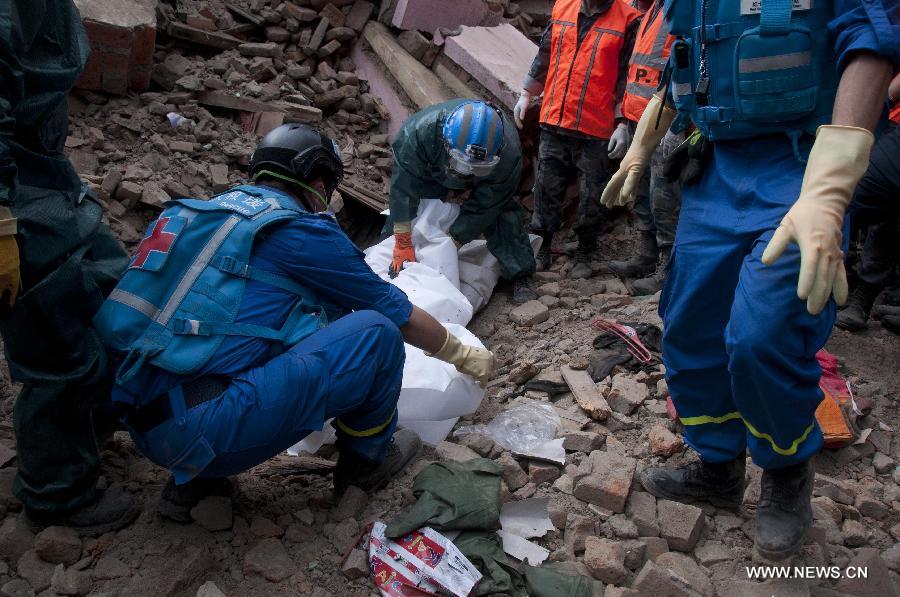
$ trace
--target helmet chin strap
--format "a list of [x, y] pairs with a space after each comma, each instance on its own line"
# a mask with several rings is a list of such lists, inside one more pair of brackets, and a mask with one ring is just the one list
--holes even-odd
[[267, 176], [289, 183], [294, 184], [308, 191], [317, 197], [321, 203], [321, 209], [326, 210], [328, 203], [319, 191], [312, 187], [294, 178], [290, 177], [268, 170], [261, 170], [253, 176], [252, 181], [254, 182], [263, 175]]

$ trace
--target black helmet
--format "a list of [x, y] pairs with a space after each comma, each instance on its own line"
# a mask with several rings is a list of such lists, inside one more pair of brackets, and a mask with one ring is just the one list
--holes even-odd
[[321, 133], [303, 124], [284, 124], [270, 131], [260, 142], [251, 157], [249, 168], [250, 177], [253, 181], [264, 170], [273, 171], [278, 174], [291, 176], [306, 184], [314, 175], [321, 175], [325, 183], [328, 197], [336, 189], [343, 177], [343, 165], [339, 149], [333, 140]]

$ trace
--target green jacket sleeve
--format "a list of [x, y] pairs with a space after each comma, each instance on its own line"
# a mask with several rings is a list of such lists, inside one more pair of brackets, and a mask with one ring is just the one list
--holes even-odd
[[391, 181], [390, 202], [391, 221], [407, 222], [416, 217], [420, 199], [425, 198], [445, 199], [448, 190], [433, 177], [431, 163], [435, 162], [436, 154], [442, 149], [439, 144], [440, 138], [428, 129], [436, 126], [435, 120], [426, 113], [419, 113], [410, 118], [398, 133], [397, 137], [392, 145], [395, 163]]

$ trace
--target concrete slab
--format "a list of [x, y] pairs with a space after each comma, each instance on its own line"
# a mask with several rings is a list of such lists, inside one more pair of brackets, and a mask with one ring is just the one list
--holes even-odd
[[495, 27], [463, 27], [462, 34], [448, 37], [444, 43], [444, 53], [510, 109], [515, 106], [522, 82], [529, 69], [538, 49], [537, 45], [530, 40], [513, 26], [506, 23]]
[[461, 25], [480, 26], [493, 26], [502, 22], [502, 9], [498, 10], [483, 0], [454, 0], [450, 2], [442, 0], [397, 0], [391, 23], [396, 27], [407, 30], [417, 30], [432, 33], [442, 27], [454, 29]]
[[370, 93], [381, 100], [386, 110], [391, 116], [387, 122], [389, 139], [393, 139], [405, 121], [413, 112], [396, 87], [396, 85], [386, 73], [383, 63], [369, 51], [364, 50], [366, 44], [360, 38], [352, 48], [350, 57], [357, 66], [357, 73], [361, 79], [368, 81]]

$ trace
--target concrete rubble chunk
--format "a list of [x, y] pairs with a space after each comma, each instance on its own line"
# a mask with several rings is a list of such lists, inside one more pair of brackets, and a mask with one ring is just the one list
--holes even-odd
[[433, 32], [441, 28], [448, 28], [453, 29], [463, 25], [480, 25], [491, 26], [498, 25], [502, 20], [502, 10], [497, 10], [484, 0], [455, 0], [448, 2], [437, 0], [398, 0], [392, 20], [392, 25], [400, 29]]
[[120, 95], [124, 95], [129, 88], [138, 91], [145, 91], [149, 86], [152, 74], [156, 37], [156, 12], [157, 0], [75, 0], [91, 44], [91, 53], [84, 70], [77, 83], [80, 88]]
[[683, 440], [670, 431], [663, 424], [656, 424], [650, 429], [649, 438], [650, 450], [653, 455], [668, 458], [680, 452], [684, 445]]
[[686, 552], [692, 551], [699, 539], [705, 527], [705, 515], [700, 507], [666, 500], [657, 500], [657, 514], [661, 537], [666, 539], [671, 549]]
[[609, 405], [597, 386], [586, 371], [571, 369], [573, 368], [565, 366], [561, 368], [562, 376], [573, 394], [578, 405], [593, 419], [597, 421], [605, 421], [612, 413]]
[[222, 496], [208, 496], [200, 501], [190, 512], [192, 518], [197, 524], [206, 529], [213, 532], [226, 530], [231, 528], [233, 523], [233, 511], [231, 498]]
[[280, 582], [292, 575], [295, 571], [296, 567], [281, 542], [275, 538], [269, 538], [261, 541], [246, 554], [244, 558], [243, 573], [248, 576], [261, 576], [271, 582]]
[[598, 450], [591, 453], [579, 466], [575, 481], [574, 496], [579, 499], [619, 514], [624, 511], [637, 462], [633, 459]]
[[369, 21], [363, 32], [363, 37], [412, 102], [420, 109], [452, 99], [453, 95], [435, 74], [410, 55], [397, 41], [391, 32], [383, 25], [375, 21]]
[[618, 584], [625, 580], [628, 574], [625, 564], [625, 553], [621, 543], [594, 536], [586, 537], [585, 544], [584, 562], [594, 578], [608, 584]]
[[268, 518], [261, 516], [254, 516], [251, 521], [250, 526], [250, 532], [257, 537], [264, 539], [269, 538], [280, 537], [284, 534], [284, 530], [278, 525]]
[[658, 556], [655, 560], [656, 564], [667, 569], [676, 575], [686, 580], [691, 587], [700, 593], [705, 597], [712, 597], [715, 593], [714, 589], [710, 580], [706, 573], [691, 557], [677, 552], [668, 552]]
[[493, 27], [462, 27], [462, 34], [449, 37], [445, 40], [444, 54], [463, 69], [511, 110], [516, 104], [521, 85], [537, 52], [537, 46], [512, 25], [506, 23]]
[[97, 562], [92, 572], [93, 578], [99, 580], [110, 580], [130, 576], [131, 570], [127, 565], [117, 558], [110, 556], [103, 556]]
[[227, 164], [210, 164], [209, 168], [212, 182], [213, 191], [217, 193], [225, 191], [231, 186], [228, 177], [228, 168]]
[[552, 464], [539, 462], [531, 462], [528, 467], [528, 476], [535, 485], [540, 485], [543, 483], [550, 483], [556, 480], [560, 475], [560, 470], [558, 466]]
[[605, 442], [605, 436], [598, 433], [586, 431], [572, 431], [565, 434], [563, 440], [563, 448], [568, 451], [582, 452], [587, 454], [595, 450], [602, 448]]
[[366, 0], [356, 0], [346, 18], [345, 25], [353, 29], [357, 32], [361, 32], [371, 16], [374, 8], [374, 4]]
[[341, 569], [344, 576], [351, 580], [366, 577], [369, 572], [369, 562], [368, 557], [365, 551], [361, 549], [353, 549]]
[[642, 595], [652, 596], [683, 597], [701, 597], [701, 593], [690, 586], [687, 580], [682, 578], [676, 574], [652, 561], [647, 561], [642, 568], [632, 583], [632, 588], [638, 591]]
[[0, 591], [4, 597], [35, 597], [35, 592], [26, 579], [19, 578], [11, 580], [3, 585]]
[[33, 548], [35, 540], [35, 536], [28, 528], [25, 522], [21, 517], [7, 516], [0, 527], [0, 557], [12, 562], [16, 561], [26, 552]]
[[208, 581], [201, 585], [197, 591], [196, 597], [225, 597], [225, 593], [212, 581]]
[[89, 572], [77, 570], [72, 568], [66, 569], [63, 564], [58, 564], [54, 570], [51, 580], [51, 590], [58, 595], [69, 595], [73, 596], [86, 595], [91, 591], [92, 583]]
[[514, 457], [505, 451], [496, 461], [502, 468], [501, 477], [506, 483], [510, 491], [515, 491], [529, 483], [529, 477], [521, 467]]
[[368, 504], [368, 494], [360, 488], [351, 485], [346, 490], [341, 497], [337, 505], [331, 513], [332, 518], [337, 521], [341, 521], [350, 518], [356, 518], [363, 512]]
[[617, 412], [626, 415], [631, 415], [649, 396], [649, 392], [646, 385], [635, 380], [628, 375], [623, 374], [619, 374], [612, 377], [612, 385], [606, 398], [611, 408]]
[[517, 324], [527, 326], [531, 326], [542, 323], [548, 320], [550, 316], [548, 307], [536, 300], [531, 300], [517, 307], [510, 312], [510, 319]]
[[435, 453], [439, 460], [446, 460], [458, 462], [463, 462], [479, 458], [479, 454], [465, 446], [445, 441], [441, 441], [435, 448]]
[[659, 526], [657, 520], [657, 506], [656, 499], [652, 494], [641, 491], [635, 491], [630, 494], [627, 501], [625, 513], [629, 516], [636, 526], [641, 536], [650, 537], [655, 537], [659, 535]]
[[397, 38], [398, 43], [412, 56], [417, 60], [421, 61], [431, 46], [431, 42], [425, 38], [422, 34], [417, 31], [411, 30], [402, 32]]
[[27, 580], [37, 593], [42, 591], [50, 586], [52, 576], [55, 568], [54, 564], [41, 560], [34, 550], [29, 550], [22, 555], [17, 562], [16, 569], [18, 575]]
[[49, 563], [72, 565], [81, 558], [82, 543], [76, 531], [67, 527], [51, 526], [40, 532], [35, 539], [34, 548], [40, 558]]

